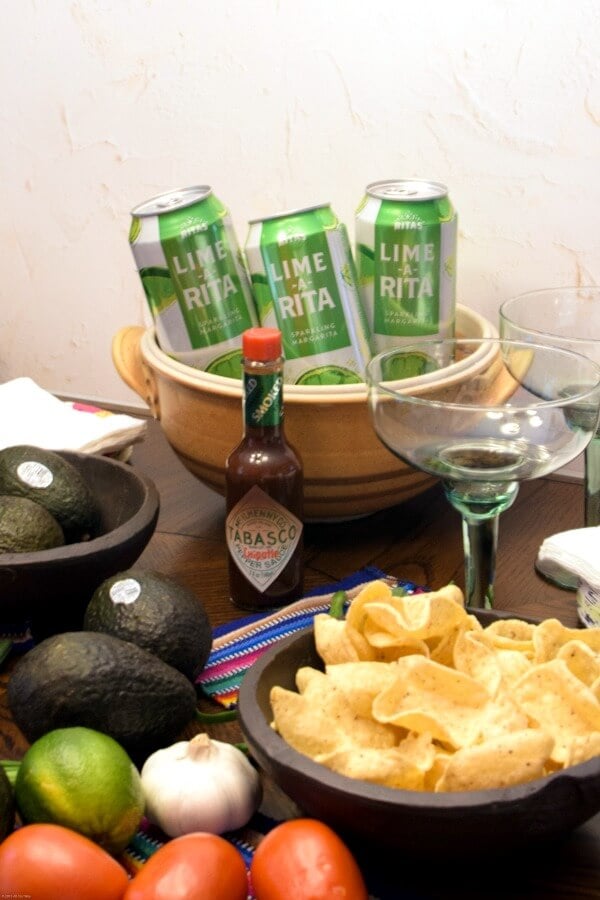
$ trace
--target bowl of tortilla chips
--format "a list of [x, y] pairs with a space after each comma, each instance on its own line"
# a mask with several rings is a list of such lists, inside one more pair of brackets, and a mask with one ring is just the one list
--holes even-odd
[[305, 814], [321, 819], [350, 839], [395, 849], [417, 856], [500, 853], [561, 838], [600, 811], [600, 629], [569, 629], [555, 619], [534, 622], [491, 611], [471, 611], [465, 608], [461, 591], [452, 584], [435, 592], [402, 596], [383, 581], [370, 582], [353, 598], [343, 619], [322, 613], [314, 617], [314, 626], [286, 639], [265, 652], [245, 675], [239, 697], [240, 722], [250, 751], [261, 767]]

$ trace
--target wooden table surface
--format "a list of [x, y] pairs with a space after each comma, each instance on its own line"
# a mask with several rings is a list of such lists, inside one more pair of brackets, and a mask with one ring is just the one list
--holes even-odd
[[[334, 582], [367, 565], [374, 565], [388, 574], [437, 589], [451, 580], [464, 587], [464, 577], [460, 521], [438, 485], [399, 507], [347, 522], [307, 523], [305, 531], [305, 588], [309, 589]], [[214, 627], [243, 615], [229, 600], [224, 532], [224, 499], [190, 475], [168, 445], [158, 424], [150, 420], [146, 438], [134, 448], [131, 463], [154, 480], [162, 501], [156, 532], [136, 565], [164, 573], [192, 589], [204, 604]], [[456, 867], [438, 864], [434, 858], [428, 866], [400, 858], [389, 861], [390, 897], [407, 898], [537, 898], [600, 898], [600, 814], [580, 828], [561, 845], [532, 856], [525, 847], [521, 873], [514, 857], [481, 864], [470, 856], [468, 846]], [[578, 482], [543, 479], [523, 484], [514, 506], [501, 516], [496, 579], [496, 607], [519, 616], [556, 617], [569, 626], [578, 625], [573, 595], [540, 579], [533, 566], [541, 540], [550, 534], [583, 526], [583, 486]], [[14, 661], [9, 661], [0, 674], [0, 756], [18, 760], [28, 745], [12, 721], [6, 702], [6, 686]], [[212, 728], [214, 737], [240, 740], [236, 723]]]

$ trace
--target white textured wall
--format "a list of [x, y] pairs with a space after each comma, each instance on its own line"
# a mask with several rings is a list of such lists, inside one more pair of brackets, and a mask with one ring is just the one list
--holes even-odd
[[145, 301], [128, 245], [129, 211], [134, 205], [168, 188], [208, 182], [231, 210], [240, 241], [245, 241], [248, 218], [328, 200], [353, 233], [354, 210], [368, 181], [417, 176], [446, 182], [459, 213], [458, 288], [460, 301], [496, 318], [499, 301], [518, 290], [569, 283], [600, 283], [600, 13], [596, 0], [439, 0], [222, 0], [4, 0], [0, 48], [2, 83], [0, 165], [2, 192], [0, 206], [0, 382], [27, 373], [50, 391], [142, 405], [142, 401], [121, 382], [109, 357], [112, 335], [123, 325], [147, 322]]

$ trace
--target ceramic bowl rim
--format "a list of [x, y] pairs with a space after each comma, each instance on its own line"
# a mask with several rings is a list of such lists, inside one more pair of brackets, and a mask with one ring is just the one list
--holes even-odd
[[[172, 358], [159, 347], [154, 327], [148, 327], [141, 336], [140, 347], [143, 359], [150, 368], [188, 388], [202, 388], [207, 392], [218, 395], [240, 398], [242, 394], [241, 382], [195, 369]], [[285, 402], [291, 404], [313, 402], [332, 404], [339, 403], [366, 403], [368, 390], [366, 383], [335, 386], [334, 391], [328, 386], [315, 386], [285, 385]], [[497, 328], [480, 313], [461, 304], [457, 304], [457, 317], [470, 322], [478, 328], [482, 339], [498, 337]], [[462, 375], [467, 368], [464, 359], [441, 371], [448, 379], [457, 371]], [[477, 352], [468, 360], [474, 367], [479, 360]], [[481, 355], [485, 352], [482, 346]]]

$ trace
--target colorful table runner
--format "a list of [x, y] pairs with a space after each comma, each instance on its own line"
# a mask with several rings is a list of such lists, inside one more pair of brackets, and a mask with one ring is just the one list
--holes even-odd
[[[237, 703], [239, 687], [246, 671], [260, 656], [276, 642], [310, 625], [315, 614], [328, 611], [333, 595], [342, 589], [347, 593], [347, 606], [365, 583], [378, 579], [386, 580], [393, 586], [401, 586], [409, 593], [421, 593], [426, 589], [410, 582], [388, 576], [376, 567], [366, 567], [335, 584], [326, 585], [313, 591], [301, 600], [270, 614], [261, 613], [250, 615], [214, 629], [212, 650], [206, 665], [197, 682], [204, 694], [227, 709], [234, 709]], [[158, 829], [144, 820], [137, 834], [123, 855], [122, 862], [131, 874], [135, 874], [144, 863], [168, 838]], [[262, 837], [279, 823], [257, 812], [245, 828], [223, 835], [239, 849], [249, 867], [255, 849]], [[365, 873], [373, 900], [398, 900], [400, 895], [387, 896], [373, 883], [377, 873]], [[249, 900], [253, 900], [250, 886]]]

